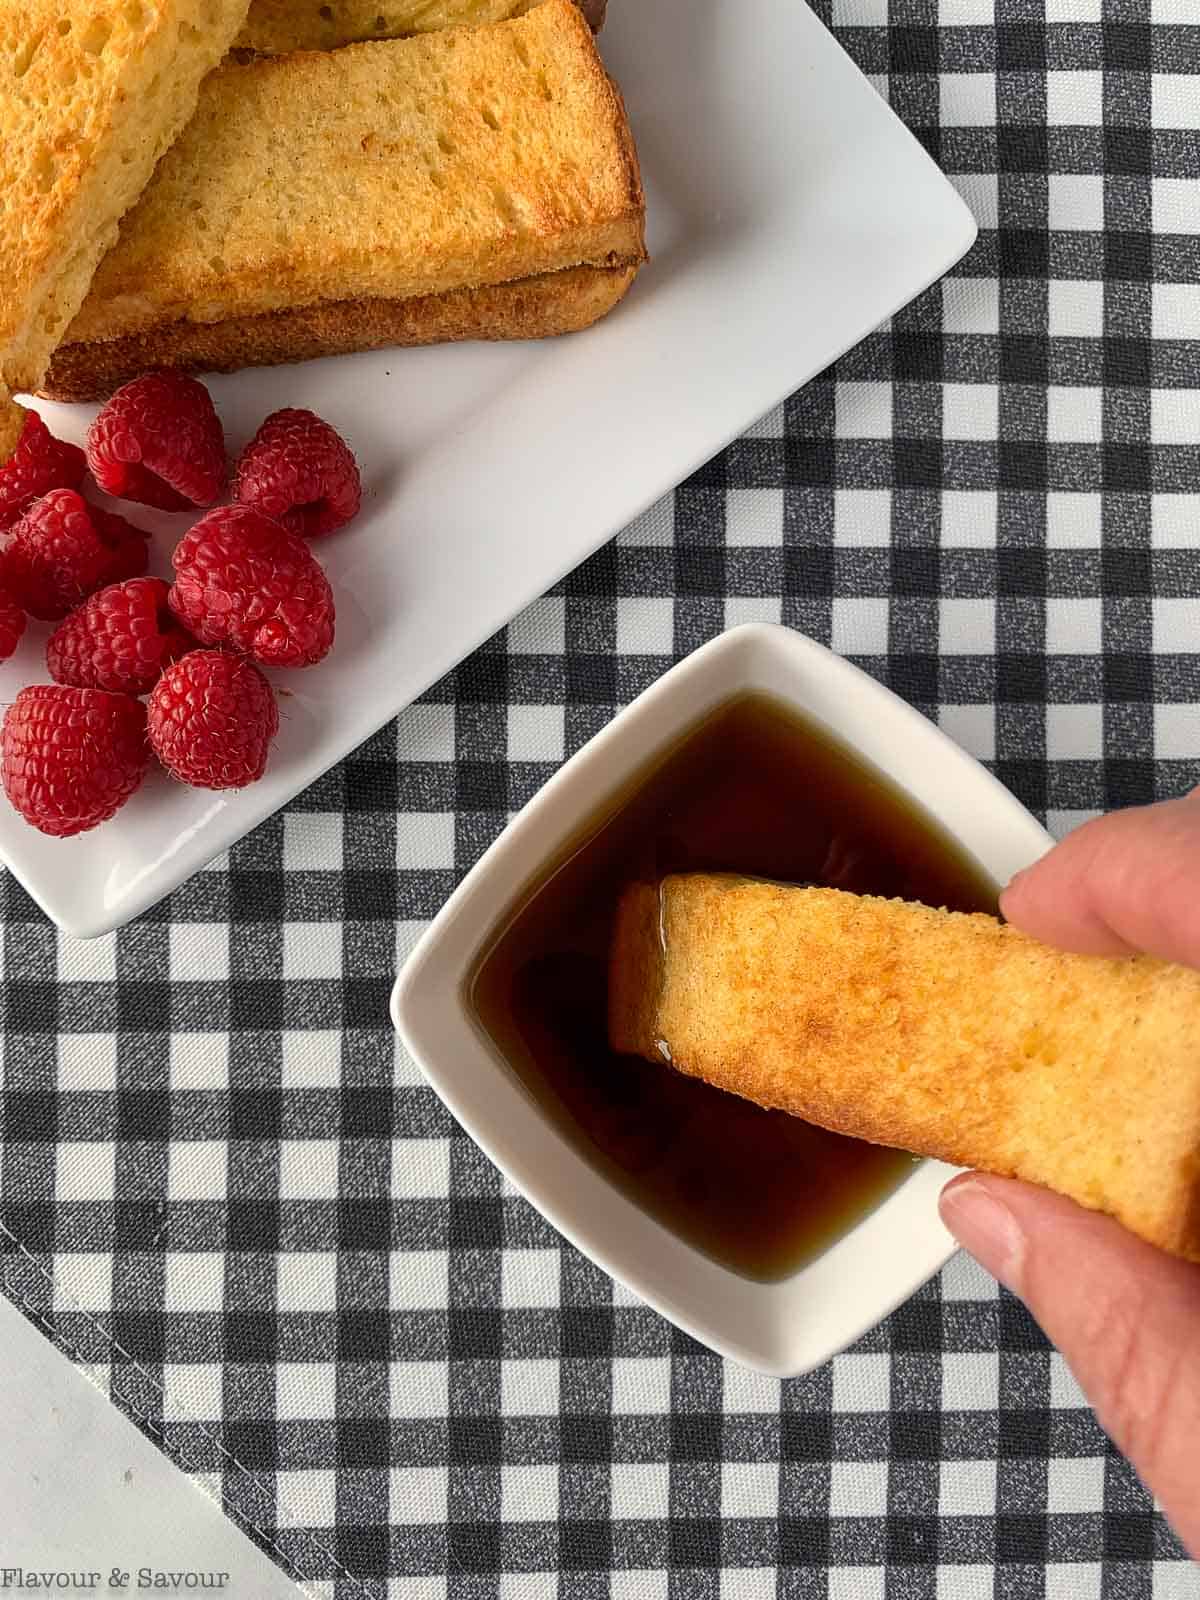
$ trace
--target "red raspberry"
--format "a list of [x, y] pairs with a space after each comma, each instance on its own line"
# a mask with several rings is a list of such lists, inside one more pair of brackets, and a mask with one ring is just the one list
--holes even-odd
[[0, 661], [7, 660], [15, 653], [26, 626], [26, 614], [6, 588], [0, 585]]
[[334, 602], [326, 575], [301, 539], [251, 507], [234, 506], [215, 509], [201, 518], [178, 544], [173, 559], [177, 577], [168, 601], [177, 618], [204, 644], [230, 644], [265, 666], [300, 667], [316, 663], [328, 653], [334, 638]]
[[111, 554], [104, 575], [104, 583], [113, 583], [139, 576], [147, 570], [149, 552], [148, 532], [136, 526], [120, 515], [89, 504], [88, 511], [99, 536]]
[[110, 581], [145, 571], [148, 560], [147, 535], [120, 517], [90, 506], [72, 489], [56, 489], [34, 502], [16, 525], [3, 562], [3, 582], [29, 614], [41, 620], [59, 620], [86, 597]]
[[144, 706], [133, 698], [92, 689], [51, 685], [36, 685], [22, 689], [6, 713], [1, 736], [3, 786], [13, 806], [30, 824], [49, 835], [64, 837], [85, 831], [110, 818], [140, 785], [149, 760]]
[[279, 715], [274, 693], [258, 668], [243, 658], [217, 650], [194, 650], [164, 670], [148, 701], [148, 730], [151, 746], [168, 772], [180, 781], [193, 786], [217, 790], [241, 788], [263, 776], [270, 746], [278, 731]]
[[98, 484], [111, 495], [170, 511], [212, 505], [222, 494], [227, 478], [224, 435], [208, 392], [200, 382], [180, 372], [156, 372], [138, 378], [120, 388], [104, 406], [92, 424], [87, 437], [87, 462]]
[[38, 413], [26, 410], [24, 425], [15, 448], [9, 457], [0, 467], [0, 532], [9, 529], [33, 501], [51, 489], [63, 487], [76, 488], [82, 481], [87, 466], [84, 452], [76, 446], [54, 438]]
[[309, 410], [286, 408], [269, 415], [240, 457], [234, 477], [233, 499], [264, 512], [297, 534], [312, 537], [327, 534], [349, 522], [357, 514], [361, 501], [361, 484], [355, 456], [335, 430]]
[[138, 695], [151, 689], [166, 665], [193, 648], [196, 644], [177, 623], [167, 606], [168, 585], [160, 578], [142, 577], [104, 587], [69, 615], [48, 638], [45, 656], [51, 677], [59, 683]]

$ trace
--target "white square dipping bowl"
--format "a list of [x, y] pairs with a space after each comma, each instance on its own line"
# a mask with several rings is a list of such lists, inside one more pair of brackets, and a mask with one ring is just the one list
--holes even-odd
[[1050, 836], [1003, 786], [924, 717], [846, 660], [783, 626], [751, 623], [723, 634], [671, 669], [560, 769], [473, 868], [428, 929], [397, 979], [392, 1001], [392, 1017], [405, 1045], [449, 1110], [505, 1175], [568, 1240], [665, 1317], [723, 1356], [780, 1377], [805, 1372], [844, 1349], [941, 1268], [956, 1247], [937, 1216], [937, 1196], [953, 1169], [928, 1161], [820, 1256], [778, 1281], [754, 1282], [709, 1258], [641, 1209], [586, 1160], [542, 1112], [476, 1019], [467, 986], [476, 963], [550, 861], [631, 777], [719, 705], [744, 692], [765, 692], [823, 725], [921, 805], [999, 886], [1046, 851]]

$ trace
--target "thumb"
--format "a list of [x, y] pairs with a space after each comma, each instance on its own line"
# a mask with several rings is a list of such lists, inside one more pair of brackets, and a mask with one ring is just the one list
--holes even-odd
[[1192, 1554], [1200, 1557], [1200, 1371], [1200, 1269], [1156, 1250], [1108, 1220], [1046, 1190], [1000, 1178], [970, 1173], [946, 1186], [940, 1208], [945, 1224], [973, 1256], [1025, 1302], [1050, 1339], [1061, 1350], [1106, 1431], [1139, 1472]]

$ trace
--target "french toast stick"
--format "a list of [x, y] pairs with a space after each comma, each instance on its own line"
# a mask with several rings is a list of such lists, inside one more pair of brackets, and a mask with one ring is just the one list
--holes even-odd
[[986, 915], [965, 914], [823, 888], [796, 888], [720, 875], [685, 874], [628, 889], [618, 913], [610, 967], [610, 1039], [614, 1049], [660, 1061], [762, 1105], [783, 1110], [837, 1132], [1045, 1185], [1117, 1220], [1144, 1239], [1177, 1255], [1200, 1262], [1200, 974], [1150, 957], [1112, 959], [1059, 952]]
[[[313, 0], [252, 0], [246, 22], [235, 43], [236, 50], [273, 55], [299, 49], [326, 50], [374, 39], [400, 37], [462, 25], [487, 25], [522, 15], [541, 0], [334, 0], [330, 5]], [[595, 32], [603, 25], [607, 0], [575, 0]]]
[[26, 409], [13, 400], [0, 397], [0, 463], [7, 462], [19, 443], [26, 421]]
[[225, 54], [246, 18], [247, 0], [7, 0], [0, 8], [0, 398], [38, 387], [57, 342], [83, 302], [96, 267], [116, 239], [119, 220], [140, 196], [158, 161], [192, 114], [202, 78]]
[[148, 370], [169, 368], [195, 372], [232, 372], [250, 366], [279, 364], [384, 347], [410, 347], [468, 340], [540, 339], [583, 330], [611, 310], [633, 282], [636, 267], [577, 267], [502, 284], [403, 300], [381, 298], [322, 302], [314, 306], [210, 323], [183, 321], [109, 341], [60, 346], [41, 391], [46, 398], [62, 401], [100, 400], [132, 378]]
[[[400, 301], [508, 283], [578, 267], [629, 270], [644, 260], [644, 201], [635, 150], [620, 95], [605, 74], [588, 26], [571, 0], [546, 0], [523, 17], [494, 25], [225, 65], [207, 79], [197, 113], [125, 223], [64, 343], [75, 347], [157, 334], [175, 324], [215, 324], [354, 300]], [[76, 375], [84, 358], [70, 353]]]

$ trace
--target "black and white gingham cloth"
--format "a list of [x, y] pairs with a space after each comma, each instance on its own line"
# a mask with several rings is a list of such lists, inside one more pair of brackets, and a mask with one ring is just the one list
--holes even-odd
[[674, 659], [734, 622], [779, 619], [851, 656], [935, 718], [1060, 832], [1101, 809], [1177, 794], [1200, 779], [1200, 19], [1194, 0], [890, 0], [833, 0], [825, 19], [972, 204], [981, 239], [957, 270], [628, 529], [340, 768], [134, 926], [89, 945], [58, 937], [11, 880], [2, 882], [5, 1030], [0, 1129], [0, 1277], [5, 1292], [316, 1595], [352, 1600], [1196, 1600], [1200, 1578], [1021, 1306], [963, 1258], [844, 1356], [807, 1378], [780, 1384], [719, 1361], [612, 1286], [511, 1192], [425, 1088], [389, 1030], [386, 1001], [396, 967], [463, 872], [561, 762]]

